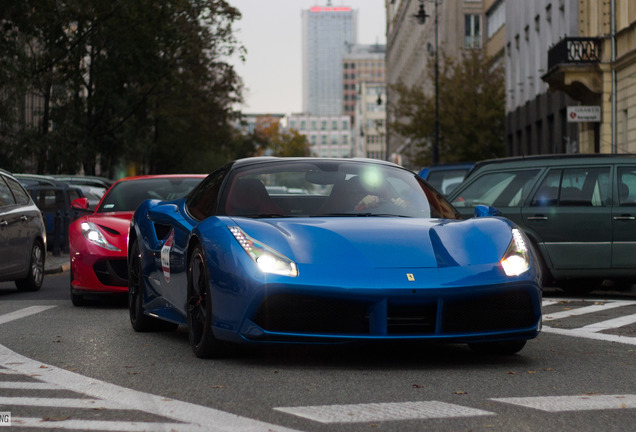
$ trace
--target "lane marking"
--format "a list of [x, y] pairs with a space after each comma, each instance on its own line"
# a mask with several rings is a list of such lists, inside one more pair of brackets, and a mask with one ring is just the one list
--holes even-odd
[[205, 432], [210, 430], [206, 427], [189, 424], [174, 423], [136, 422], [109, 421], [89, 420], [78, 420], [74, 419], [64, 420], [52, 420], [46, 421], [41, 418], [23, 417], [12, 417], [12, 427], [21, 427], [38, 428], [50, 430], [56, 430], [61, 429], [86, 431], [87, 430], [102, 431], [125, 432], [164, 432], [168, 431], [191, 432]]
[[17, 381], [19, 382], [0, 381], [0, 389], [13, 389], [36, 390], [42, 390], [59, 389], [59, 387], [48, 383], [38, 382], [23, 382]]
[[96, 399], [85, 399], [57, 398], [53, 397], [49, 398], [33, 397], [0, 397], [0, 405], [9, 406], [26, 406], [72, 408], [105, 409], [115, 409], [120, 410], [129, 408], [121, 403]]
[[629, 325], [636, 323], [636, 314], [632, 314], [615, 318], [600, 322], [595, 323], [581, 327], [581, 330], [584, 330], [592, 332], [598, 332], [610, 329], [613, 329]]
[[54, 305], [47, 306], [32, 306], [12, 312], [0, 315], [0, 325], [15, 320], [39, 313], [52, 308], [57, 307]]
[[636, 408], [636, 395], [625, 394], [625, 395], [595, 395], [557, 396], [535, 397], [503, 398], [492, 398], [491, 400], [549, 412], [581, 411], [590, 410], [619, 409]]
[[[240, 416], [215, 409], [130, 389], [88, 377], [33, 360], [16, 353], [0, 344], [0, 366], [57, 386], [62, 389], [69, 390], [98, 399], [103, 403], [113, 404], [117, 403], [125, 406], [127, 410], [136, 410], [200, 427], [209, 432], [298, 432], [291, 429]], [[83, 420], [81, 429], [87, 430], [87, 423]], [[176, 430], [182, 430], [182, 424]], [[55, 421], [55, 428], [60, 425]]]
[[568, 336], [586, 338], [596, 340], [621, 343], [625, 344], [636, 345], [636, 337], [630, 337], [600, 333], [592, 331], [579, 329], [565, 329], [543, 326], [542, 328], [542, 332]]
[[420, 419], [428, 419], [495, 415], [495, 413], [437, 401], [426, 401], [422, 402], [382, 403], [339, 405], [292, 407], [281, 407], [273, 408], [276, 410], [322, 423], [354, 423]]
[[[601, 301], [606, 303], [580, 307], [558, 312], [545, 314], [543, 317], [543, 321], [548, 321], [565, 318], [577, 316], [603, 311], [628, 305], [634, 305], [635, 301], [629, 301], [618, 300], [614, 301]], [[601, 302], [600, 300], [595, 302]]]

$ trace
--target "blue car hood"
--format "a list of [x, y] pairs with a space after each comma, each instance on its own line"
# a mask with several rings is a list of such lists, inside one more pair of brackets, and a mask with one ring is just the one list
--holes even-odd
[[237, 218], [233, 221], [250, 236], [274, 249], [300, 264], [324, 265], [326, 272], [332, 266], [347, 266], [370, 268], [428, 268], [476, 265], [498, 262], [503, 256], [512, 238], [510, 224], [500, 218], [485, 218], [456, 221], [436, 219], [373, 217], [359, 217], [337, 218], [250, 219]]

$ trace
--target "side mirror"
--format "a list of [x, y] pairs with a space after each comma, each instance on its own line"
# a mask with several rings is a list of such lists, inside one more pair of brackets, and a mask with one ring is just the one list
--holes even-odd
[[71, 202], [71, 208], [84, 211], [88, 210], [89, 202], [88, 203], [88, 198], [84, 197], [79, 198], [75, 199]]
[[475, 208], [474, 213], [474, 217], [478, 218], [480, 217], [499, 216], [502, 214], [501, 211], [494, 207], [485, 205], [477, 205]]

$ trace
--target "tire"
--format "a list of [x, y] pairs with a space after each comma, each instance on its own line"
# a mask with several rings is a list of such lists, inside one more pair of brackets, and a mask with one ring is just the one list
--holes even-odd
[[82, 294], [75, 293], [72, 286], [73, 276], [72, 270], [71, 269], [70, 276], [70, 294], [71, 300], [73, 305], [77, 307], [84, 306], [85, 304], [84, 299]]
[[138, 241], [135, 240], [131, 248], [128, 265], [128, 304], [130, 321], [134, 330], [138, 332], [174, 331], [178, 328], [178, 324], [158, 319], [145, 314], [143, 303], [143, 278], [141, 256]]
[[491, 342], [469, 343], [468, 346], [474, 352], [479, 354], [494, 355], [512, 355], [518, 353], [526, 344], [527, 340], [513, 340], [515, 341]]
[[15, 281], [16, 286], [19, 291], [38, 291], [42, 285], [44, 277], [44, 273], [45, 253], [43, 244], [39, 240], [35, 240], [32, 246], [28, 273], [26, 277]]
[[213, 317], [211, 292], [209, 281], [209, 275], [204, 253], [200, 245], [197, 245], [192, 252], [188, 265], [187, 308], [188, 335], [191, 346], [195, 355], [200, 358], [206, 358], [221, 357], [223, 354], [223, 343], [215, 338], [212, 328]]

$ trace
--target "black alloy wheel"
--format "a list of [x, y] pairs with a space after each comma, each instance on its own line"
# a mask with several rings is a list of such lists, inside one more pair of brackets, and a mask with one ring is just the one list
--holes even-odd
[[187, 312], [188, 332], [189, 340], [195, 355], [200, 358], [204, 358], [219, 357], [223, 351], [222, 342], [218, 341], [214, 336], [212, 328], [213, 315], [208, 271], [204, 252], [199, 244], [194, 249], [189, 260], [188, 273], [187, 302]]
[[130, 322], [134, 330], [138, 332], [167, 331], [173, 331], [178, 328], [178, 324], [158, 319], [145, 314], [143, 304], [143, 280], [141, 254], [138, 242], [136, 239], [132, 245], [128, 262], [128, 301]]

